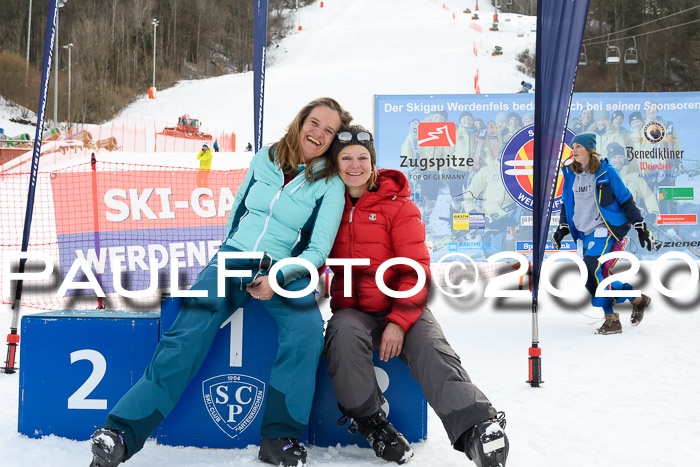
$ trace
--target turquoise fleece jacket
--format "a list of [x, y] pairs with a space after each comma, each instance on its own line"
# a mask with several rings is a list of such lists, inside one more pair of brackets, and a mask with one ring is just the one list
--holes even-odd
[[[617, 170], [606, 159], [602, 159], [600, 168], [595, 175], [595, 200], [596, 206], [608, 229], [618, 241], [625, 236], [633, 223], [641, 222], [643, 218], [631, 194], [623, 182]], [[575, 207], [573, 192], [573, 184], [576, 175], [570, 167], [563, 167], [564, 182], [562, 203], [560, 215], [560, 225], [566, 222], [569, 226], [571, 234], [574, 240], [583, 240], [584, 234], [578, 230], [573, 221], [573, 215]]]
[[[292, 256], [308, 260], [318, 269], [324, 264], [334, 242], [343, 211], [345, 200], [345, 186], [338, 176], [313, 182], [307, 181], [304, 174], [305, 165], [298, 165], [298, 175], [285, 186], [283, 174], [278, 163], [270, 161], [267, 145], [255, 154], [244, 180], [239, 188], [227, 223], [225, 243], [244, 252], [267, 252], [275, 262]], [[283, 267], [277, 277], [282, 286], [309, 273], [303, 266], [291, 264]], [[322, 159], [314, 162], [314, 171], [320, 170], [326, 162]]]

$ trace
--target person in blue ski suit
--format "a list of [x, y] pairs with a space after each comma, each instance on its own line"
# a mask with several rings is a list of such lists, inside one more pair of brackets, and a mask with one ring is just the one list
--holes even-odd
[[[612, 251], [624, 249], [625, 237], [631, 226], [637, 231], [641, 245], [651, 251], [654, 241], [630, 192], [624, 184], [617, 170], [605, 159], [601, 161], [596, 150], [596, 133], [581, 133], [572, 138], [572, 157], [565, 161], [562, 168], [564, 183], [559, 227], [552, 236], [553, 246], [558, 250], [564, 237], [570, 233], [575, 241], [582, 240], [584, 260], [588, 273], [586, 288], [592, 296], [592, 305], [603, 309], [606, 322], [597, 330], [598, 334], [616, 334], [622, 332], [619, 315], [613, 311], [613, 304], [631, 300], [633, 308], [631, 320], [633, 325], [639, 324], [651, 299], [643, 294], [639, 297], [598, 297], [595, 292], [599, 284], [607, 275], [607, 268], [598, 261], [599, 257]], [[614, 281], [609, 287], [614, 290], [632, 290], [631, 284]]]
[[[185, 388], [200, 368], [221, 325], [250, 298], [258, 300], [276, 322], [278, 329], [279, 352], [271, 372], [261, 430], [260, 460], [277, 465], [305, 465], [307, 451], [297, 442], [308, 423], [315, 385], [317, 367], [324, 343], [322, 318], [313, 293], [293, 299], [274, 294], [267, 275], [256, 276], [256, 272], [270, 270], [261, 259], [226, 259], [225, 269], [252, 270], [251, 277], [226, 277], [225, 297], [217, 297], [217, 270], [225, 265], [218, 258], [225, 252], [261, 252], [273, 263], [289, 257], [303, 258], [317, 268], [324, 264], [333, 244], [341, 218], [345, 201], [343, 181], [328, 170], [326, 153], [336, 133], [350, 123], [352, 117], [332, 98], [321, 98], [311, 102], [301, 109], [283, 138], [271, 146], [266, 146], [256, 153], [238, 192], [227, 223], [225, 240], [219, 251], [199, 274], [191, 290], [208, 292], [207, 297], [188, 297], [171, 329], [164, 334], [144, 375], [122, 398], [110, 412], [104, 424], [92, 437], [93, 466], [114, 466], [130, 458], [142, 448], [147, 438], [175, 406]], [[277, 282], [288, 291], [304, 290], [309, 284], [308, 271], [299, 264], [287, 264], [276, 275]]]

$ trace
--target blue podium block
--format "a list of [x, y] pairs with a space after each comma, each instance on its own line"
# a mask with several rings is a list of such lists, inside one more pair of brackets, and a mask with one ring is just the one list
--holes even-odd
[[159, 312], [132, 312], [100, 310], [96, 311], [60, 311], [23, 316], [21, 324], [20, 373], [18, 431], [32, 438], [51, 434], [79, 440], [89, 439], [96, 426], [102, 425], [109, 411], [141, 376], [149, 363], [159, 338]]
[[[264, 410], [270, 373], [276, 357], [278, 348], [276, 324], [258, 301], [250, 300], [244, 307], [235, 312], [218, 333], [202, 366], [184, 392], [179, 402], [158, 428], [158, 442], [167, 445], [218, 448], [244, 448], [250, 444], [259, 445], [261, 423]], [[170, 328], [180, 310], [183, 298], [168, 298], [163, 301], [161, 312], [161, 331], [165, 333]]]
[[[418, 384], [410, 375], [408, 366], [396, 357], [384, 362], [379, 359], [377, 350], [373, 359], [378, 383], [383, 392], [386, 402], [382, 407], [387, 414], [387, 418], [409, 442], [417, 442], [427, 439], [427, 403]], [[310, 444], [323, 447], [341, 445], [350, 445], [369, 446], [359, 433], [352, 434], [348, 432], [349, 422], [344, 425], [338, 425], [337, 420], [342, 416], [329, 377], [325, 357], [321, 357], [317, 375], [316, 388], [309, 427], [310, 437]]]

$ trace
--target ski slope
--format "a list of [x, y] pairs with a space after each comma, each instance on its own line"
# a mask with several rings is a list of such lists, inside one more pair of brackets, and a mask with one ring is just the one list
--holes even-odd
[[[614, 466], [685, 466], [700, 454], [697, 441], [700, 434], [700, 315], [700, 287], [682, 299], [669, 299], [658, 292], [651, 283], [652, 270], [663, 266], [647, 262], [633, 283], [653, 299], [651, 308], [640, 327], [629, 326], [630, 305], [619, 305], [624, 334], [611, 336], [593, 335], [601, 320], [582, 289], [570, 290], [577, 274], [569, 269], [553, 278], [554, 285], [571, 293], [565, 298], [556, 298], [543, 290], [540, 294], [540, 330], [544, 386], [536, 389], [527, 386], [527, 351], [531, 337], [529, 300], [484, 298], [484, 281], [467, 298], [448, 298], [435, 291], [429, 304], [474, 382], [480, 386], [498, 410], [506, 411], [510, 444], [509, 467]], [[331, 95], [344, 105], [361, 125], [372, 126], [373, 94], [419, 94], [474, 93], [474, 75], [479, 71], [481, 93], [515, 93], [525, 76], [516, 71], [514, 57], [527, 46], [534, 48], [534, 18], [500, 14], [501, 32], [489, 32], [493, 7], [485, 0], [480, 1], [481, 33], [470, 27], [470, 16], [460, 12], [475, 2], [438, 1], [432, 0], [326, 0], [322, 9], [318, 2], [301, 10], [302, 31], [295, 31], [269, 53], [266, 79], [264, 142], [271, 142], [280, 137], [300, 107], [316, 97]], [[238, 150], [253, 140], [253, 72], [181, 83], [158, 93], [157, 100], [140, 99], [119, 114], [121, 120], [170, 126], [180, 114], [187, 113], [203, 121], [205, 128], [237, 132]], [[89, 444], [50, 436], [37, 441], [17, 434], [18, 374], [0, 376], [0, 465], [11, 467], [88, 465], [91, 458]], [[235, 466], [258, 465], [256, 447], [232, 451], [160, 446], [151, 441], [127, 466]], [[416, 456], [406, 465], [435, 467], [472, 465], [463, 454], [452, 450], [438, 418], [429, 410], [427, 441], [412, 445]], [[367, 448], [320, 448], [309, 446], [309, 466], [360, 467], [388, 465]], [[666, 286], [681, 287], [688, 279], [687, 270], [681, 269]], [[0, 330], [10, 329], [10, 307], [0, 313]], [[112, 154], [125, 162], [139, 162], [138, 155]], [[492, 57], [489, 52], [496, 44], [504, 48], [503, 56]], [[195, 164], [183, 154], [172, 163]], [[2, 109], [0, 127], [10, 118]], [[15, 133], [34, 130], [12, 127]], [[525, 31], [524, 37], [517, 38], [517, 30]], [[328, 304], [324, 302], [324, 315], [328, 317]], [[241, 155], [219, 154], [219, 158]]]

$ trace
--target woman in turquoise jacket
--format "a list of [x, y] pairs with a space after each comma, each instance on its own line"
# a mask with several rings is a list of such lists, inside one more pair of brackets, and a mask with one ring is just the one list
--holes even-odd
[[[261, 430], [260, 460], [277, 465], [290, 466], [306, 465], [306, 450], [297, 442], [308, 423], [315, 385], [316, 370], [323, 345], [323, 321], [313, 294], [292, 299], [275, 294], [265, 273], [272, 263], [294, 256], [309, 261], [317, 268], [323, 265], [333, 244], [344, 207], [344, 185], [338, 176], [331, 176], [326, 164], [326, 153], [336, 133], [350, 123], [352, 117], [332, 98], [320, 98], [306, 105], [297, 115], [283, 138], [271, 146], [262, 148], [253, 158], [245, 178], [238, 191], [226, 228], [226, 237], [219, 251], [198, 276], [191, 291], [206, 291], [206, 296], [186, 299], [176, 320], [169, 331], [163, 334], [150, 364], [142, 377], [110, 412], [103, 427], [94, 432], [92, 445], [93, 461], [91, 465], [97, 467], [116, 466], [139, 451], [148, 437], [173, 408], [187, 385], [200, 367], [220, 326], [251, 297], [259, 301], [277, 323], [279, 351], [271, 372]], [[225, 269], [252, 270], [251, 277], [226, 277], [225, 297], [218, 297], [217, 273], [220, 254], [225, 252], [261, 252], [262, 259], [226, 259]], [[276, 277], [278, 283], [288, 291], [304, 290], [310, 283], [307, 270], [300, 266], [292, 264], [281, 267]]]
[[[637, 231], [641, 245], [650, 251], [654, 241], [632, 196], [615, 168], [605, 159], [601, 161], [596, 150], [596, 133], [581, 133], [572, 138], [572, 157], [565, 161], [563, 169], [564, 183], [559, 227], [552, 237], [554, 248], [559, 249], [563, 238], [570, 233], [575, 241], [582, 240], [584, 261], [588, 270], [586, 288], [592, 296], [592, 305], [603, 308], [606, 322], [597, 330], [598, 334], [616, 334], [622, 332], [618, 313], [613, 312], [613, 304], [631, 300], [633, 308], [631, 321], [634, 326], [641, 322], [651, 299], [643, 294], [639, 297], [597, 297], [595, 293], [600, 282], [608, 275], [605, 266], [598, 261], [599, 257], [612, 251], [625, 249], [625, 237], [631, 226]], [[631, 284], [614, 281], [609, 287], [614, 290], [632, 290]]]

